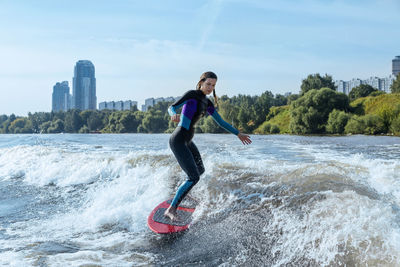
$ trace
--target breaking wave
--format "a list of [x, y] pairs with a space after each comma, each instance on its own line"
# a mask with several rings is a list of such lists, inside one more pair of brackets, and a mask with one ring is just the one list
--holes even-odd
[[148, 229], [146, 223], [148, 214], [159, 203], [172, 196], [185, 177], [167, 146], [169, 135], [47, 135], [41, 136], [28, 136], [28, 141], [7, 136], [7, 144], [0, 145], [0, 264], [15, 266], [37, 265], [62, 266], [78, 266], [89, 264], [101, 266], [182, 265], [186, 264], [216, 266], [248, 265], [255, 266], [334, 266], [338, 265], [357, 266], [398, 266], [400, 261], [400, 163], [393, 149], [400, 143], [396, 138], [383, 140], [379, 137], [345, 137], [341, 138], [278, 136], [255, 136], [251, 146], [244, 147], [230, 135], [197, 135], [195, 141], [203, 156], [206, 172], [190, 194], [200, 202], [194, 214], [194, 221], [189, 231], [179, 235], [165, 236], [155, 234]]

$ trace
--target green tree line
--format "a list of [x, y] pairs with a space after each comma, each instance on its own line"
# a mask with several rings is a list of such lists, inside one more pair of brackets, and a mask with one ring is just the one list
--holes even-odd
[[308, 134], [390, 134], [400, 135], [400, 75], [398, 75], [391, 88], [391, 94], [386, 94], [368, 85], [363, 84], [352, 89], [348, 96], [342, 93], [337, 92], [331, 76], [327, 75], [314, 74], [309, 76], [302, 81], [301, 90], [298, 96], [286, 106], [279, 109], [273, 108], [263, 124], [254, 132], [262, 134], [275, 133]]
[[[43, 112], [29, 113], [27, 117], [18, 117], [13, 114], [9, 116], [5, 115], [0, 115], [0, 133], [99, 133], [159, 133], [172, 132], [178, 124], [171, 121], [167, 109], [173, 103], [169, 102], [161, 102], [150, 108], [147, 112], [138, 111], [136, 106], [129, 110], [122, 111], [102, 110], [88, 110], [82, 111], [73, 109], [65, 112]], [[242, 129], [247, 132], [251, 132], [264, 122], [269, 110], [273, 106], [286, 105], [288, 100], [287, 98], [279, 94], [274, 96], [271, 92], [267, 91], [259, 96], [238, 95], [231, 98], [224, 96], [220, 97], [218, 111], [225, 120], [237, 127]], [[209, 115], [199, 121], [196, 126], [196, 132], [213, 133], [219, 133], [224, 132], [212, 119]]]
[[[258, 96], [238, 95], [230, 98], [225, 95], [220, 97], [218, 103], [218, 111], [225, 120], [243, 132], [249, 133], [270, 134], [284, 133], [295, 134], [393, 134], [400, 135], [400, 74], [391, 87], [392, 94], [386, 94], [368, 85], [361, 85], [352, 89], [349, 95], [337, 92], [331, 76], [327, 75], [323, 76], [317, 73], [310, 75], [302, 81], [299, 94], [294, 94], [287, 97], [280, 95], [274, 95], [268, 90]], [[171, 102], [160, 102], [145, 112], [140, 111], [135, 107], [128, 111], [94, 110], [70, 110], [66, 112], [43, 112], [29, 113], [27, 117], [0, 115], [0, 133], [91, 133], [95, 132], [108, 133], [165, 133], [172, 132], [177, 124], [171, 121], [167, 110]], [[196, 132], [211, 133], [220, 133], [225, 132], [209, 116], [205, 116], [196, 125]]]

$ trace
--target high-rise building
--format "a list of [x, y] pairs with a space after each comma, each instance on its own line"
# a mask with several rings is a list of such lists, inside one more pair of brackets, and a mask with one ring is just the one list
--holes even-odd
[[335, 82], [335, 86], [337, 87], [337, 91], [341, 93], [347, 94], [348, 96], [349, 92], [349, 83], [348, 81], [338, 80], [336, 81]]
[[74, 69], [73, 86], [73, 96], [72, 100], [73, 108], [83, 110], [89, 110], [87, 109], [95, 110], [97, 105], [96, 90], [95, 68], [92, 62], [88, 60], [79, 60], [76, 64]]
[[142, 111], [148, 111], [149, 107], [151, 107], [155, 105], [155, 101], [154, 98], [147, 98], [149, 99], [145, 99], [145, 103], [146, 104], [142, 105]]
[[119, 111], [123, 110], [123, 101], [116, 101], [115, 104], [114, 108], [117, 110], [121, 110]]
[[390, 76], [384, 78], [374, 77], [370, 77], [369, 79], [363, 80], [356, 78], [353, 79], [349, 81], [336, 80], [335, 83], [338, 92], [344, 93], [348, 95], [354, 87], [359, 86], [362, 84], [370, 85], [371, 86], [378, 90], [383, 91], [387, 93], [390, 93], [390, 88], [393, 83], [395, 79], [395, 75], [388, 75]]
[[120, 111], [125, 110], [132, 110], [130, 109], [134, 106], [137, 106], [137, 101], [128, 100], [126, 101], [118, 101], [100, 102], [99, 105], [99, 110], [106, 110], [104, 109], [112, 110], [116, 110]]
[[71, 108], [71, 100], [70, 89], [68, 83], [68, 81], [64, 81], [62, 82], [57, 82], [55, 86], [54, 84], [52, 96], [52, 111], [66, 111]]
[[169, 97], [165, 98], [161, 97], [155, 99], [153, 98], [145, 99], [145, 103], [146, 104], [142, 105], [141, 110], [145, 112], [146, 111], [148, 111], [150, 107], [152, 107], [158, 103], [161, 102], [174, 102], [181, 98], [179, 97]]
[[391, 87], [394, 82], [396, 78], [396, 76], [394, 75], [389, 75], [389, 76], [383, 79], [383, 91], [387, 92], [385, 93], [390, 93], [391, 91]]
[[125, 110], [130, 110], [135, 106], [137, 107], [138, 104], [137, 101], [127, 100], [129, 101], [124, 101], [123, 108]]
[[395, 59], [392, 60], [392, 73], [395, 77], [396, 76], [400, 73], [400, 56], [396, 56]]
[[103, 110], [108, 109], [107, 106], [107, 102], [100, 102], [99, 105], [99, 110]]
[[106, 108], [110, 110], [114, 110], [115, 108], [115, 102], [113, 101], [110, 101], [106, 102]]

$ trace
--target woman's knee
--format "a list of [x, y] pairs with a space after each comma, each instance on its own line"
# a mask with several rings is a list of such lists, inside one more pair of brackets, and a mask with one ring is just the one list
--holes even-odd
[[193, 186], [198, 183], [199, 179], [200, 179], [200, 175], [191, 175], [189, 178], [190, 181], [193, 182]]
[[199, 175], [202, 175], [205, 171], [205, 169], [203, 165], [199, 165], [201, 166], [198, 166]]

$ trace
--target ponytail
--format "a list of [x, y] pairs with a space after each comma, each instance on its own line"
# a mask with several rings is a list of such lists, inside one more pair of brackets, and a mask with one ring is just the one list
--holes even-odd
[[218, 108], [218, 98], [215, 92], [215, 88], [213, 91], [214, 102], [215, 104], [215, 108]]

